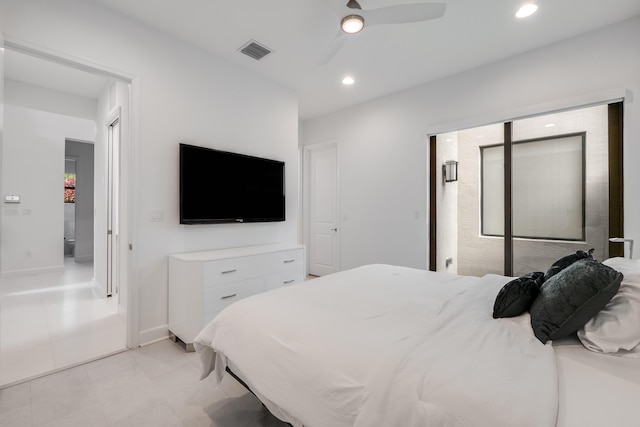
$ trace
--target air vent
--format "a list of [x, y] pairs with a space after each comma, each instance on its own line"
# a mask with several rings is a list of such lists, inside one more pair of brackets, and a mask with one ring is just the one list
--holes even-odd
[[259, 60], [272, 52], [270, 49], [258, 43], [253, 39], [240, 48], [240, 52], [254, 59]]

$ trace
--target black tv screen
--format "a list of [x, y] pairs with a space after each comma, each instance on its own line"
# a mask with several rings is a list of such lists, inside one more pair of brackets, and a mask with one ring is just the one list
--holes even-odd
[[180, 224], [199, 224], [285, 221], [285, 213], [284, 162], [184, 144], [180, 144]]

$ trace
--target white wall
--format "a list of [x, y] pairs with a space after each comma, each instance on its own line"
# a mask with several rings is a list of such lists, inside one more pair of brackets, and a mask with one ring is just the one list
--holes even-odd
[[[428, 231], [425, 215], [427, 207], [427, 135], [490, 123], [556, 108], [565, 108], [583, 103], [606, 100], [608, 94], [629, 92], [624, 105], [625, 199], [625, 236], [640, 240], [640, 199], [633, 183], [640, 182], [640, 169], [635, 166], [640, 156], [640, 107], [635, 99], [640, 93], [640, 17], [628, 21], [476, 69], [449, 77], [320, 118], [304, 121], [302, 125], [302, 144], [310, 144], [328, 140], [339, 140], [342, 219], [341, 228], [342, 268], [348, 268], [371, 262], [383, 262], [426, 268]], [[413, 219], [415, 210], [420, 211], [420, 220]]]
[[[4, 103], [36, 112], [43, 113], [55, 113], [49, 117], [65, 116], [69, 118], [87, 119], [77, 121], [81, 127], [88, 121], [93, 122], [94, 130], [91, 134], [91, 143], [95, 137], [95, 124], [97, 103], [95, 99], [82, 97], [9, 79], [5, 79]], [[77, 214], [79, 213], [75, 252], [77, 261], [90, 261], [93, 257], [93, 201], [88, 202], [86, 198], [81, 197]], [[89, 166], [84, 160], [81, 166], [83, 175], [88, 176], [79, 183], [81, 187], [85, 184], [91, 187], [89, 197], [93, 197], [93, 165], [88, 170], [84, 170]], [[30, 157], [26, 156], [8, 159], [16, 167], [31, 171]], [[34, 126], [32, 123], [23, 122], [25, 115], [14, 116], [18, 122], [10, 121], [10, 128]], [[22, 257], [18, 252], [22, 249], [8, 244], [4, 249], [14, 257]], [[51, 245], [51, 249], [57, 252], [49, 254], [44, 258], [57, 259], [58, 246]], [[80, 152], [70, 154], [85, 156], [85, 150], [93, 150], [93, 147], [83, 147]], [[74, 138], [72, 134], [89, 135], [85, 132], [71, 132], [69, 137]], [[71, 146], [75, 144], [82, 146], [87, 144], [72, 141]], [[63, 142], [63, 157], [66, 150]], [[31, 268], [23, 272], [29, 274]], [[59, 224], [50, 224], [56, 228]], [[40, 266], [35, 269], [48, 268]], [[8, 271], [3, 267], [2, 272]], [[39, 248], [40, 252], [46, 248]], [[51, 135], [56, 138], [60, 135]], [[84, 192], [82, 188], [77, 191]], [[57, 264], [56, 269], [61, 266]]]
[[[297, 241], [298, 169], [297, 128], [297, 95], [292, 91], [206, 53], [93, 4], [77, 0], [43, 1], [6, 0], [0, 6], [0, 26], [6, 39], [18, 40], [113, 69], [135, 76], [132, 88], [134, 102], [132, 136], [134, 162], [130, 168], [135, 177], [131, 185], [134, 214], [133, 273], [139, 296], [139, 338], [141, 343], [167, 334], [167, 255], [178, 252], [278, 242], [293, 242]], [[178, 142], [184, 142], [286, 161], [286, 223], [181, 226], [178, 222]], [[150, 222], [150, 213], [155, 210], [165, 211], [165, 222]]]
[[[2, 165], [4, 161], [4, 102], [0, 102], [0, 165]], [[4, 100], [4, 54], [5, 50], [0, 48], [0, 100]], [[0, 273], [3, 269], [2, 260], [2, 248], [0, 245]], [[0, 30], [0, 46], [3, 47], [4, 45], [4, 38]], [[4, 182], [3, 181], [2, 173], [0, 173], [0, 190], [2, 190]], [[0, 221], [2, 221], [4, 217], [4, 213], [0, 209]], [[1, 222], [0, 224], [0, 232], [1, 230]]]
[[10, 104], [64, 115], [92, 120], [96, 120], [96, 108], [97, 104], [95, 99], [86, 98], [25, 83], [9, 79], [5, 79], [4, 103]]
[[1, 227], [2, 236], [0, 249], [2, 274], [39, 273], [63, 269], [63, 241], [64, 208], [63, 193], [65, 138], [90, 141], [95, 137], [95, 122], [83, 119], [5, 104], [4, 109], [4, 132], [1, 194], [20, 195], [20, 204], [3, 204]]

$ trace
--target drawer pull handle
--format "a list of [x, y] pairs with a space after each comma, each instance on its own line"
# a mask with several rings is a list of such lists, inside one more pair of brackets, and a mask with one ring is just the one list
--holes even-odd
[[290, 263], [295, 261], [295, 259], [291, 259], [289, 260], [285, 260], [282, 262], [286, 263]]
[[295, 282], [295, 279], [291, 279], [293, 280], [288, 280], [283, 282], [283, 284], [289, 284]]
[[235, 297], [237, 294], [238, 293], [233, 293], [233, 294], [221, 297], [221, 299], [226, 299]]
[[233, 273], [237, 271], [237, 269], [233, 269], [233, 270], [222, 271], [221, 274], [228, 274]]

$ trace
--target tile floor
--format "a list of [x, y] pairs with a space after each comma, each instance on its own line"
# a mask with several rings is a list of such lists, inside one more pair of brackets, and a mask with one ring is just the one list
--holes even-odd
[[195, 353], [186, 353], [180, 345], [166, 339], [150, 345], [118, 354], [0, 390], [0, 427], [45, 426], [133, 426], [138, 427], [181, 426], [248, 427], [254, 426], [271, 427], [283, 427], [287, 425], [269, 413], [253, 395], [248, 392], [231, 377], [227, 375], [218, 388], [211, 378], [199, 381], [199, 359]]
[[68, 257], [65, 261], [65, 272], [42, 275], [2, 278], [0, 282], [0, 386], [12, 383], [100, 357], [126, 348], [126, 320], [117, 314], [117, 297], [99, 298], [94, 295], [91, 284], [94, 269], [91, 263], [84, 264], [76, 263]]

